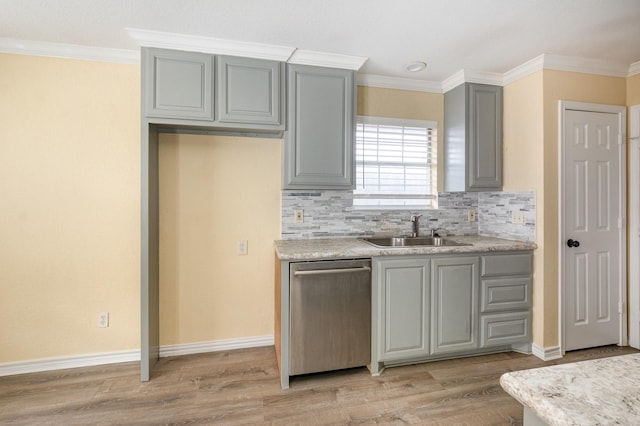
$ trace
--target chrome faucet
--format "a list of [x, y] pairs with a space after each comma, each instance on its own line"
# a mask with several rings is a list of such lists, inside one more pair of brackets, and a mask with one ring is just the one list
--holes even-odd
[[419, 214], [421, 215], [411, 215], [410, 220], [412, 224], [412, 237], [418, 237], [419, 235], [419, 218], [423, 215]]
[[439, 237], [439, 234], [437, 232], [437, 228], [433, 228], [430, 230], [431, 234], [431, 238]]

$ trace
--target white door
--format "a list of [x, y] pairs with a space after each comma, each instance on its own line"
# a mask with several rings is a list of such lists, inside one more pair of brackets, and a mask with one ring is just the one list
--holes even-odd
[[622, 244], [624, 182], [621, 178], [621, 159], [625, 157], [622, 152], [620, 118], [619, 114], [614, 113], [572, 110], [566, 109], [564, 113], [563, 136], [563, 157], [562, 161], [564, 184], [561, 209], [563, 216], [563, 279], [564, 351], [620, 343], [620, 307], [624, 260]]
[[629, 162], [630, 166], [629, 179], [629, 260], [629, 345], [640, 350], [640, 104], [630, 107], [630, 116], [629, 127], [630, 131]]

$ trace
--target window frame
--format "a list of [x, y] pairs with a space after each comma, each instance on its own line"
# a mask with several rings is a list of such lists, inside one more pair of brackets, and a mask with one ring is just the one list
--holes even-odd
[[[433, 120], [420, 120], [358, 115], [356, 121], [356, 134], [354, 140], [354, 147], [356, 187], [353, 191], [353, 209], [362, 210], [424, 210], [437, 209], [437, 188], [438, 166], [437, 158], [438, 142], [438, 122]], [[358, 157], [358, 145], [361, 138], [358, 138], [358, 127], [363, 124], [404, 127], [421, 127], [431, 129], [430, 143], [431, 155], [431, 160], [427, 165], [430, 176], [430, 194], [413, 194], [395, 193], [383, 194], [367, 193], [357, 187], [360, 182], [357, 177], [362, 163]]]

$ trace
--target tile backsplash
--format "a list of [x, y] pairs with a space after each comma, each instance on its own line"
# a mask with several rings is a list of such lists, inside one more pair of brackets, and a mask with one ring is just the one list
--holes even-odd
[[[439, 209], [429, 210], [369, 210], [353, 209], [352, 204], [353, 195], [351, 191], [282, 191], [282, 239], [300, 239], [330, 237], [351, 237], [370, 236], [375, 234], [398, 235], [409, 235], [411, 231], [410, 215], [416, 213], [422, 214], [420, 221], [420, 233], [426, 236], [432, 228], [445, 231], [449, 235], [473, 235], [477, 234], [529, 241], [535, 241], [535, 195], [534, 191], [514, 192], [463, 193], [439, 193], [438, 198]], [[511, 224], [511, 217], [514, 210], [523, 212], [525, 224]], [[304, 223], [295, 223], [293, 212], [298, 209], [304, 210]], [[468, 222], [468, 212], [471, 208], [477, 212], [477, 221]]]
[[[478, 193], [478, 234], [509, 239], [523, 240], [531, 242], [536, 242], [536, 228], [535, 224], [536, 216], [536, 200], [534, 191], [524, 191], [520, 192], [486, 192]], [[512, 212], [521, 212], [524, 220], [522, 224], [516, 224], [512, 223]]]

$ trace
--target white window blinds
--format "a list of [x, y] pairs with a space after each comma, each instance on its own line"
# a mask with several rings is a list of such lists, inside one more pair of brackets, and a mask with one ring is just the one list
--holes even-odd
[[403, 206], [431, 208], [435, 207], [437, 148], [437, 126], [435, 122], [408, 120], [400, 120], [371, 117], [358, 117], [356, 132], [356, 185], [354, 206]]

